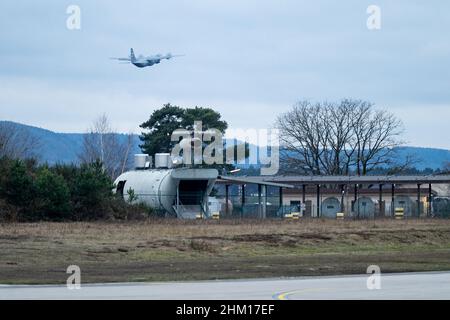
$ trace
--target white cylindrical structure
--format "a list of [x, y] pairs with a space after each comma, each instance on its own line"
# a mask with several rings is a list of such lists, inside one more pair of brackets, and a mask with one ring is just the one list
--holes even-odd
[[129, 200], [129, 191], [130, 189], [137, 198], [132, 202], [137, 203], [143, 203], [155, 209], [163, 210], [170, 214], [179, 216], [180, 217], [195, 218], [194, 213], [208, 213], [208, 197], [218, 176], [218, 171], [214, 169], [200, 169], [178, 168], [176, 169], [161, 169], [139, 170], [125, 172], [116, 179], [115, 184], [116, 187], [115, 192], [122, 194], [125, 200]]

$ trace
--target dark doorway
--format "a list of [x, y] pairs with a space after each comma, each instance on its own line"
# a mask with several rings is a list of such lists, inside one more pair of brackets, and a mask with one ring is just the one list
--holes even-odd
[[186, 205], [199, 205], [202, 203], [203, 197], [207, 187], [208, 181], [206, 180], [181, 180], [179, 184], [179, 197], [181, 204]]
[[126, 180], [124, 181], [119, 181], [116, 188], [116, 193], [123, 197], [125, 182], [126, 184]]

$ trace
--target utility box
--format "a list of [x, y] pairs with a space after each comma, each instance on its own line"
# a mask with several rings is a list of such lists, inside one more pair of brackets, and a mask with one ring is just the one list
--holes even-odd
[[157, 169], [164, 168], [171, 168], [172, 166], [171, 158], [169, 153], [156, 153], [154, 157], [155, 157], [155, 168], [159, 168]]
[[136, 170], [142, 170], [151, 168], [152, 164], [152, 159], [149, 155], [145, 154], [135, 154], [134, 157], [134, 166]]

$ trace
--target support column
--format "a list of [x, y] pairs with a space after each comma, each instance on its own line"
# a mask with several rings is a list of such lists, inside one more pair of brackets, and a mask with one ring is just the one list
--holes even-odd
[[179, 210], [179, 186], [178, 184], [176, 191], [176, 212], [178, 216]]
[[241, 184], [241, 189], [242, 193], [241, 198], [242, 196], [241, 201], [241, 206], [242, 204], [241, 211], [241, 216], [242, 218], [244, 214], [245, 198], [245, 184], [243, 184], [242, 186]]
[[320, 197], [320, 185], [317, 185], [317, 206], [316, 213], [317, 217], [320, 217], [320, 204], [321, 206]]
[[428, 190], [428, 205], [427, 216], [429, 217], [431, 216], [432, 196], [432, 186], [430, 182]]
[[262, 185], [260, 184], [258, 184], [258, 217], [261, 218], [262, 218]]
[[[359, 212], [358, 197], [358, 184], [355, 184], [354, 189], [354, 202], [353, 211], [356, 212], [358, 219], [360, 214]], [[356, 211], [355, 209], [356, 206]]]
[[225, 185], [225, 215], [229, 216], [229, 185], [227, 185], [229, 184]]
[[421, 211], [421, 184], [417, 184], [417, 217], [420, 217]]
[[344, 206], [344, 193], [345, 195], [344, 187], [346, 186], [342, 185], [340, 186], [341, 196], [340, 211], [341, 212], [343, 213], [345, 209]]
[[395, 199], [395, 184], [392, 184], [391, 189], [391, 216], [394, 216], [395, 210], [395, 203], [394, 205]]
[[265, 219], [266, 218], [267, 206], [267, 187], [266, 185], [262, 185], [261, 187], [262, 191], [262, 201], [263, 199], [262, 211], [261, 218]]
[[[303, 210], [302, 215], [305, 216], [306, 216], [306, 186], [304, 183], [302, 186], [302, 204], [305, 209]], [[309, 215], [312, 215], [312, 211], [311, 214]]]
[[383, 184], [379, 184], [379, 217], [381, 217], [384, 213], [384, 207], [382, 210], [383, 202]]
[[279, 207], [281, 208], [283, 205], [283, 188], [281, 187], [279, 187]]

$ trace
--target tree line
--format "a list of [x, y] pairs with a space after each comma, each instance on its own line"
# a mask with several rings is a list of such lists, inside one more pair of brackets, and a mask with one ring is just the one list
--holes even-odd
[[[0, 121], [0, 220], [16, 220], [20, 221], [39, 220], [126, 219], [133, 217], [141, 217], [149, 212], [147, 208], [131, 205], [113, 195], [113, 180], [119, 175], [132, 167], [133, 133], [120, 137], [112, 128], [105, 114], [96, 119], [84, 136], [82, 148], [78, 156], [78, 164], [63, 164], [51, 166], [37, 162], [39, 142], [32, 134], [12, 124]], [[402, 121], [386, 110], [375, 108], [374, 104], [363, 100], [344, 99], [337, 102], [320, 102], [300, 101], [287, 112], [278, 116], [274, 126], [279, 129], [282, 173], [322, 175], [343, 175], [354, 174], [363, 175], [380, 172], [391, 174], [411, 171], [415, 160], [411, 155], [401, 163], [396, 160], [396, 148], [405, 143], [402, 139], [403, 128]], [[172, 146], [170, 135], [176, 128], [191, 130], [195, 120], [202, 120], [203, 130], [215, 128], [224, 133], [228, 125], [218, 112], [210, 108], [195, 107], [187, 108], [166, 104], [149, 115], [149, 119], [141, 124], [141, 150], [146, 153], [169, 152]], [[442, 172], [450, 170], [448, 163]]]

